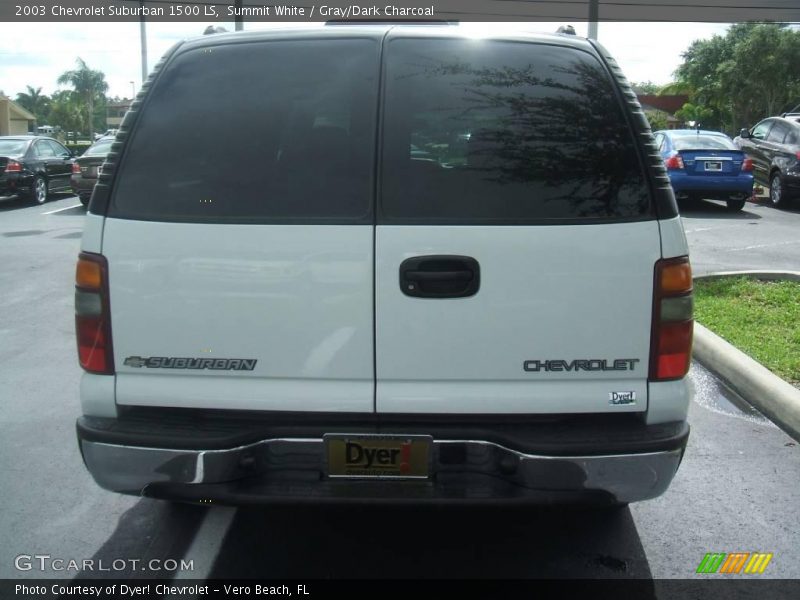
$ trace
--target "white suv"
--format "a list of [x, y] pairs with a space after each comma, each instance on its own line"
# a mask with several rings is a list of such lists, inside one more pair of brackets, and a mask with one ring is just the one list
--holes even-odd
[[166, 54], [125, 118], [90, 203], [77, 272], [76, 304], [83, 415], [76, 425], [84, 462], [100, 486], [114, 491], [190, 502], [347, 501], [481, 501], [625, 503], [657, 496], [668, 488], [687, 443], [692, 314], [692, 283], [686, 242], [675, 201], [646, 119], [614, 61], [597, 43], [570, 35], [474, 38], [452, 25], [341, 25], [305, 30], [221, 34], [183, 42]]

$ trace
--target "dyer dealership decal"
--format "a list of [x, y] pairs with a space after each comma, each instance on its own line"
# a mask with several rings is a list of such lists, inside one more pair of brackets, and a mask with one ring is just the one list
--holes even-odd
[[177, 357], [148, 357], [130, 356], [125, 359], [124, 366], [139, 368], [184, 369], [201, 370], [220, 370], [253, 371], [258, 360], [256, 359], [199, 358]]
[[577, 359], [569, 361], [565, 360], [528, 360], [523, 363], [524, 370], [529, 372], [592, 371], [634, 371], [636, 363], [640, 362], [640, 359], [625, 358], [621, 359], [608, 360], [604, 359]]

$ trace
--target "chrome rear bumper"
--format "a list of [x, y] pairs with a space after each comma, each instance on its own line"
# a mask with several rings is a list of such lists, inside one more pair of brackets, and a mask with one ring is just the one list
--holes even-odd
[[431, 451], [431, 478], [423, 481], [398, 481], [327, 478], [326, 473], [325, 446], [322, 438], [300, 439], [277, 438], [223, 450], [194, 450], [139, 447], [80, 440], [85, 465], [102, 488], [122, 493], [200, 502], [211, 501], [234, 504], [282, 501], [450, 501], [511, 500], [536, 503], [569, 500], [595, 500], [624, 503], [657, 497], [667, 489], [681, 462], [685, 441], [674, 449], [646, 453], [588, 456], [548, 456], [525, 454], [492, 442], [477, 440], [433, 440]]

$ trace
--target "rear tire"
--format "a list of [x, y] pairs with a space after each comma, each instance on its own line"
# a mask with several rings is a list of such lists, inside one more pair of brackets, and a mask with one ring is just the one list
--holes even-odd
[[32, 201], [36, 204], [41, 205], [47, 201], [48, 197], [48, 185], [46, 180], [40, 176], [35, 176], [31, 188], [30, 196]]
[[787, 204], [788, 196], [787, 191], [782, 178], [780, 172], [775, 172], [770, 179], [770, 200], [772, 205], [777, 208], [782, 208]]
[[739, 200], [728, 200], [726, 203], [728, 211], [733, 212], [737, 212], [742, 210], [745, 205], [746, 201], [744, 198]]

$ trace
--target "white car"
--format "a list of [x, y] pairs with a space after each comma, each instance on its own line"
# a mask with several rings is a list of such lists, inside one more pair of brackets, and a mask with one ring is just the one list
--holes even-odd
[[614, 506], [654, 497], [667, 490], [686, 447], [692, 324], [692, 281], [686, 241], [672, 191], [645, 117], [615, 62], [598, 43], [571, 35], [465, 36], [457, 25], [370, 25], [213, 35], [184, 42], [167, 54], [128, 113], [94, 191], [77, 269], [76, 310], [82, 409], [77, 428], [83, 460], [99, 485], [112, 491], [189, 502], [532, 502], [583, 502]]

